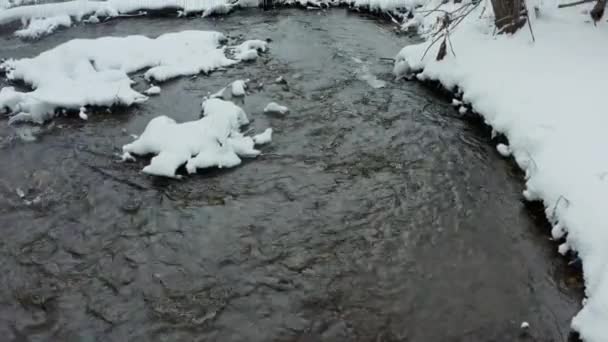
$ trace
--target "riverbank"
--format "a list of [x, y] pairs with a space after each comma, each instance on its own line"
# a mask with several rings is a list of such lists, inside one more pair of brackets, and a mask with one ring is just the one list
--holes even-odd
[[[497, 147], [503, 155], [512, 157], [525, 173], [526, 185], [523, 195], [527, 201], [540, 201], [544, 202], [546, 216], [553, 225], [551, 232], [559, 252], [582, 260], [587, 298], [581, 311], [573, 319], [572, 326], [587, 341], [605, 341], [608, 333], [605, 323], [608, 319], [608, 230], [608, 212], [606, 202], [608, 195], [608, 158], [605, 151], [608, 147], [608, 137], [604, 131], [608, 124], [604, 101], [604, 92], [608, 71], [603, 65], [608, 49], [604, 43], [608, 33], [608, 27], [604, 20], [593, 26], [587, 12], [594, 5], [558, 10], [555, 1], [539, 7], [538, 15], [531, 18], [532, 33], [526, 26], [513, 35], [493, 35], [492, 19], [488, 15], [488, 9], [479, 6], [450, 36], [454, 52], [448, 46], [446, 58], [436, 61], [438, 43], [423, 56], [430, 43], [405, 47], [397, 56], [397, 65], [401, 64], [401, 70], [418, 70], [417, 79], [438, 81], [447, 89], [459, 89], [464, 104], [480, 114], [495, 131], [505, 135], [510, 144]], [[419, 15], [414, 19], [424, 34], [432, 31], [432, 27], [439, 13]], [[426, 5], [420, 12], [434, 8], [437, 2]]]

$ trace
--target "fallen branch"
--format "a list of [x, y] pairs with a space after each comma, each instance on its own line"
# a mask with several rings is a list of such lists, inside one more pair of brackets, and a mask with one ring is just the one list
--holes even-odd
[[577, 6], [582, 4], [597, 1], [595, 0], [582, 0], [574, 2], [563, 4], [558, 5], [558, 8], [564, 8], [568, 7]]

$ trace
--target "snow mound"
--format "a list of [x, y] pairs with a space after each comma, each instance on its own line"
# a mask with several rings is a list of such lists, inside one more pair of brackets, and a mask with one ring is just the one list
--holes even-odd
[[500, 155], [504, 157], [509, 157], [511, 154], [511, 150], [509, 146], [501, 143], [497, 145], [496, 148]]
[[234, 51], [235, 59], [242, 61], [251, 61], [257, 59], [258, 55], [259, 57], [258, 52], [263, 52], [267, 51], [267, 42], [260, 40], [248, 40], [239, 45], [234, 47]]
[[158, 86], [152, 86], [143, 92], [148, 96], [159, 95], [161, 92], [161, 88]]
[[231, 102], [218, 99], [208, 99], [203, 104], [204, 117], [198, 120], [182, 123], [177, 123], [172, 119], [166, 116], [159, 116], [150, 121], [142, 134], [133, 142], [123, 146], [123, 153], [139, 155], [155, 154], [148, 165], [144, 167], [143, 172], [153, 175], [177, 178], [176, 171], [180, 166], [185, 164], [188, 173], [194, 173], [199, 169], [212, 167], [229, 168], [241, 164], [241, 157], [253, 158], [261, 153], [254, 148], [254, 138], [244, 136], [238, 128], [249, 123], [246, 113], [242, 109]]
[[72, 21], [69, 15], [61, 15], [52, 17], [44, 18], [34, 18], [31, 20], [26, 28], [16, 31], [15, 35], [21, 38], [36, 39], [41, 37], [52, 33], [59, 28], [64, 27], [69, 27], [72, 25]]
[[266, 144], [272, 141], [272, 135], [273, 131], [272, 128], [268, 128], [262, 133], [254, 136], [253, 139], [255, 144], [258, 145]]
[[239, 62], [225, 57], [225, 48], [220, 45], [225, 39], [222, 33], [210, 31], [183, 31], [183, 32], [164, 34], [153, 40], [144, 36], [106, 37], [91, 40], [85, 39], [76, 39], [60, 45], [33, 58], [6, 61], [0, 64], [0, 69], [4, 70], [8, 79], [13, 81], [20, 80], [31, 86], [34, 90], [30, 92], [19, 92], [10, 86], [0, 90], [0, 112], [6, 110], [14, 114], [10, 122], [29, 121], [40, 123], [52, 117], [57, 109], [77, 110], [83, 106], [104, 106], [123, 105], [127, 106], [145, 101], [148, 97], [130, 88], [133, 82], [127, 74], [148, 68], [144, 75], [147, 80], [163, 81], [180, 76], [202, 73], [208, 73], [218, 68], [230, 66]]
[[234, 81], [231, 85], [231, 92], [233, 96], [244, 96], [246, 95], [246, 91], [245, 91], [247, 87], [246, 82], [245, 80], [236, 80], [238, 81]]
[[526, 174], [526, 189], [523, 194], [527, 200], [543, 200], [554, 238], [565, 239], [557, 248], [563, 254], [573, 251], [582, 262], [587, 300], [582, 309], [572, 320], [572, 326], [586, 342], [604, 342], [608, 340], [608, 212], [608, 136], [605, 132], [608, 122], [605, 107], [605, 91], [608, 69], [603, 67], [608, 50], [605, 40], [608, 35], [608, 26], [590, 24], [588, 14], [581, 14], [581, 7], [588, 9], [594, 4], [558, 9], [555, 1], [538, 2], [540, 16], [531, 18], [535, 39], [533, 43], [530, 31], [524, 28], [512, 35], [493, 35], [493, 18], [489, 15], [481, 16], [484, 6], [480, 4], [449, 36], [456, 55], [449, 52], [441, 62], [435, 59], [440, 44], [436, 44], [421, 58], [429, 46], [438, 17], [470, 1], [466, 0], [459, 4], [448, 3], [442, 6], [440, 0], [431, 0], [421, 11], [419, 32], [430, 39], [423, 43], [404, 47], [396, 59], [397, 63], [407, 62], [410, 68], [417, 71], [417, 79], [438, 81], [447, 89], [459, 88], [463, 93], [461, 98], [496, 131], [505, 135], [509, 142], [509, 151], [519, 166]]
[[266, 113], [273, 114], [279, 114], [283, 115], [287, 114], [289, 110], [288, 107], [280, 105], [274, 102], [269, 102], [264, 109], [265, 114]]

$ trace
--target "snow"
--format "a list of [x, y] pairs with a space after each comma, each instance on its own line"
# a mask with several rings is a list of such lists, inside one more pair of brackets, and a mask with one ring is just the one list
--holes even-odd
[[86, 113], [86, 109], [85, 107], [81, 107], [79, 111], [79, 117], [83, 120], [88, 120], [88, 115]]
[[151, 86], [151, 87], [144, 91], [144, 95], [145, 94], [149, 96], [158, 95], [161, 93], [161, 88], [158, 86]]
[[[146, 15], [146, 11], [169, 10], [175, 10], [179, 18], [201, 12], [203, 18], [213, 15], [222, 15], [227, 14], [237, 8], [262, 6], [262, 0], [145, 0], [111, 0], [99, 1], [79, 0], [45, 3], [39, 4], [37, 0], [0, 0], [0, 25], [18, 21], [26, 22], [44, 20], [46, 25], [53, 21], [58, 21], [57, 16], [69, 16], [73, 22], [99, 23], [101, 18], [110, 18], [137, 13]], [[278, 0], [273, 2], [273, 6], [292, 6], [296, 5], [310, 9], [318, 9], [335, 6], [347, 6], [367, 11], [387, 13], [395, 23], [399, 24], [399, 20], [407, 18], [408, 10], [424, 4], [430, 0]], [[258, 56], [252, 49], [247, 48], [238, 55], [238, 60], [253, 60]], [[422, 21], [420, 16], [416, 16], [416, 22], [410, 20], [409, 25], [415, 27], [418, 22]], [[45, 35], [54, 30], [46, 30]], [[34, 25], [42, 25], [41, 22]]]
[[496, 146], [497, 151], [504, 157], [509, 157], [511, 154], [511, 150], [509, 146], [501, 143]]
[[121, 156], [120, 161], [122, 162], [135, 161], [136, 159], [128, 152], [123, 152], [123, 154]]
[[95, 39], [75, 39], [42, 53], [38, 57], [6, 61], [0, 64], [0, 68], [6, 71], [6, 77], [13, 81], [20, 80], [31, 86], [34, 90], [30, 92], [20, 92], [11, 87], [6, 87], [0, 90], [0, 112], [6, 110], [14, 114], [9, 122], [29, 121], [40, 123], [51, 118], [58, 109], [70, 109], [77, 110], [83, 106], [90, 105], [95, 106], [130, 105], [146, 101], [148, 97], [130, 88], [133, 82], [127, 74], [148, 68], [144, 75], [146, 79], [161, 82], [179, 76], [210, 72], [218, 68], [231, 66], [239, 62], [225, 57], [225, 48], [220, 45], [225, 39], [222, 33], [210, 31], [184, 31], [176, 33], [167, 33], [153, 40], [144, 36], [106, 37]]
[[144, 131], [134, 142], [123, 146], [123, 153], [140, 155], [155, 154], [148, 165], [144, 167], [143, 172], [151, 175], [180, 178], [176, 173], [177, 168], [185, 164], [187, 172], [191, 174], [200, 169], [212, 167], [229, 168], [241, 164], [241, 157], [253, 158], [261, 153], [254, 148], [254, 138], [245, 136], [240, 132], [239, 128], [249, 123], [246, 113], [239, 107], [231, 102], [218, 99], [208, 99], [203, 104], [204, 117], [195, 121], [180, 123], [166, 116], [160, 116], [153, 119], [149, 122]]
[[[438, 43], [421, 59], [430, 42], [405, 47], [396, 57], [396, 76], [402, 77], [412, 70], [418, 70], [417, 79], [438, 81], [448, 89], [461, 89], [463, 101], [471, 106], [495, 130], [505, 135], [515, 161], [526, 174], [526, 189], [523, 193], [527, 200], [543, 200], [547, 217], [554, 227], [553, 237], [565, 238], [566, 242], [558, 247], [560, 254], [573, 250], [582, 261], [587, 300], [583, 308], [572, 320], [572, 328], [579, 332], [584, 341], [601, 342], [608, 340], [608, 218], [608, 179], [602, 176], [608, 172], [608, 136], [605, 132], [608, 122], [605, 107], [605, 92], [608, 69], [604, 66], [608, 48], [605, 42], [608, 35], [608, 24], [603, 20], [595, 26], [589, 22], [588, 14], [582, 14], [580, 9], [589, 10], [593, 3], [571, 8], [557, 9], [557, 1], [528, 3], [528, 8], [539, 7], [541, 16], [532, 19], [535, 42], [526, 26], [513, 35], [493, 35], [493, 20], [488, 6], [482, 16], [482, 5], [473, 11], [450, 36], [456, 57], [449, 50], [443, 61], [436, 61]], [[420, 33], [427, 38], [431, 36], [439, 12], [427, 15], [421, 11], [418, 15]], [[420, 10], [434, 9], [440, 0], [432, 0]], [[449, 10], [463, 4], [448, 3], [439, 8]]]
[[248, 40], [239, 45], [234, 47], [234, 51], [235, 59], [242, 61], [251, 61], [257, 59], [258, 55], [258, 52], [263, 52], [267, 51], [267, 42], [260, 40]]
[[21, 38], [37, 39], [42, 36], [47, 35], [52, 33], [61, 27], [69, 27], [72, 25], [72, 21], [69, 15], [59, 15], [55, 16], [46, 18], [34, 18], [31, 20], [26, 28], [16, 31], [15, 35]]
[[231, 92], [233, 96], [245, 96], [246, 94], [245, 88], [246, 89], [247, 88], [245, 80], [236, 80], [238, 81], [234, 81], [231, 85]]
[[[230, 1], [224, 0], [148, 0], [144, 1], [140, 0], [123, 0], [89, 1], [77, 0], [53, 3], [37, 4], [33, 4], [26, 6], [9, 6], [6, 0], [0, 0], [0, 8], [4, 7], [5, 9], [0, 11], [0, 25], [21, 20], [29, 20], [35, 18], [48, 18], [60, 15], [67, 15], [72, 17], [77, 21], [82, 20], [85, 16], [106, 17], [114, 17], [123, 14], [138, 12], [138, 11], [172, 9], [178, 10], [185, 15], [196, 13], [203, 13], [204, 17], [214, 14], [227, 14], [234, 6]], [[242, 7], [249, 5], [254, 5], [243, 2], [238, 5]], [[33, 1], [27, 1], [27, 5]]]
[[273, 131], [272, 128], [268, 128], [262, 133], [254, 136], [253, 139], [255, 144], [258, 145], [266, 144], [272, 141], [272, 135]]
[[558, 253], [562, 255], [566, 255], [570, 249], [570, 247], [567, 243], [563, 243], [558, 246]]
[[286, 107], [278, 104], [274, 102], [269, 102], [264, 109], [265, 114], [266, 113], [273, 114], [279, 114], [283, 115], [286, 114], [290, 110]]
[[[103, 16], [114, 16], [118, 14], [110, 5], [110, 2], [90, 1], [84, 1], [76, 0], [74, 1], [61, 2], [55, 3], [35, 4], [24, 6], [16, 6], [4, 10], [0, 10], [0, 25], [6, 24], [14, 21], [27, 20], [38, 18], [48, 18], [66, 15], [72, 17], [79, 22], [85, 15], [96, 14]], [[124, 1], [129, 3], [129, 0]]]

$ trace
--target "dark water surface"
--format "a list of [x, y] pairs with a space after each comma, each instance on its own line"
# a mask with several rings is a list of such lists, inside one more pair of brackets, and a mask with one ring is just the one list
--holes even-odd
[[[0, 119], [0, 341], [524, 341], [565, 341], [571, 316], [578, 310], [582, 291], [546, 234], [545, 227], [521, 204], [522, 177], [496, 153], [485, 131], [457, 117], [450, 105], [416, 83], [394, 82], [390, 76], [391, 62], [379, 59], [392, 56], [411, 40], [394, 34], [390, 26], [340, 10], [321, 12], [290, 10], [263, 12], [251, 10], [216, 19], [136, 18], [68, 29], [34, 43], [21, 42], [6, 35], [0, 37], [0, 57], [33, 56], [70, 39], [143, 33], [150, 36], [187, 29], [218, 29], [236, 40], [272, 38], [271, 51], [255, 62], [197, 78], [184, 78], [163, 84], [163, 94], [138, 107], [107, 114], [91, 114], [87, 122], [66, 116], [38, 128], [8, 127], [6, 118]], [[240, 78], [265, 87], [252, 89], [244, 104], [257, 132], [270, 125], [275, 131], [273, 143], [262, 148], [265, 154], [234, 169], [209, 171], [177, 181], [150, 177], [139, 173], [146, 160], [124, 164], [117, 161], [120, 147], [142, 131], [149, 119], [162, 114], [184, 121], [199, 118], [201, 97]], [[261, 109], [272, 99], [292, 109], [286, 117], [265, 116]], [[362, 79], [371, 73], [388, 84], [376, 90]], [[532, 325], [527, 336], [518, 328], [523, 320]], [[134, 76], [141, 91], [147, 87], [140, 76]], [[288, 81], [287, 86], [273, 82], [280, 75]], [[23, 200], [17, 195], [17, 187], [26, 194]]]

